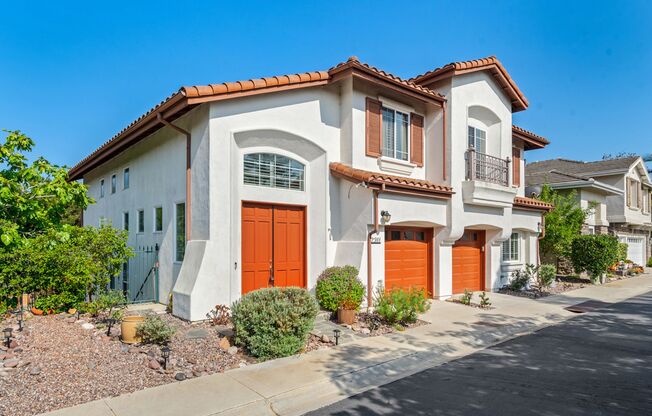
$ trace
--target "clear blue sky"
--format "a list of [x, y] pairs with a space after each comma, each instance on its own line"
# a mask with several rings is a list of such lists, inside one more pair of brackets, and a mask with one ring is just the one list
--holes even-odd
[[88, 2], [16, 1], [3, 3], [0, 30], [0, 128], [21, 129], [37, 141], [36, 153], [56, 163], [71, 166], [181, 85], [212, 83], [289, 73], [326, 69], [351, 56], [406, 78], [453, 61], [497, 55], [530, 101], [530, 109], [515, 115], [515, 123], [551, 139], [553, 144], [546, 149], [527, 153], [530, 161], [554, 157], [596, 159], [609, 152], [652, 152], [652, 129], [644, 124], [652, 119], [652, 1], [484, 1], [438, 1], [425, 4], [391, 1], [347, 2], [302, 2], [134, 1]]

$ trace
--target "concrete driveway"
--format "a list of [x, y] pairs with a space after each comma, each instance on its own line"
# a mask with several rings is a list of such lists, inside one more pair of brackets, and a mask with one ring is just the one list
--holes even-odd
[[652, 415], [652, 300], [652, 291], [537, 331], [529, 335], [513, 339], [467, 356], [367, 391], [311, 413], [311, 415], [367, 415], [384, 414], [419, 415], [629, 415]]

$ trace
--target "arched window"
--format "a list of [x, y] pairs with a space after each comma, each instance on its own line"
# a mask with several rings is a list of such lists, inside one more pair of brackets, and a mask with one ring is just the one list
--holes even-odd
[[293, 159], [281, 155], [265, 153], [255, 153], [244, 155], [244, 184], [296, 190], [304, 190], [305, 174], [305, 166], [301, 163]]

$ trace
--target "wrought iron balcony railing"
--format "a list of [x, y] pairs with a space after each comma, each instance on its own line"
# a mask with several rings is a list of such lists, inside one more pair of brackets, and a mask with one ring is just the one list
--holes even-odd
[[477, 152], [472, 146], [466, 153], [466, 179], [483, 181], [498, 184], [504, 186], [509, 186], [510, 182], [509, 167], [511, 162], [510, 158], [502, 159], [482, 153]]

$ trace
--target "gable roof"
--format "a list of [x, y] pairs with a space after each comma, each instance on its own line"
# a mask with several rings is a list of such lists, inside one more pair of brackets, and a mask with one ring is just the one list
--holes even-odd
[[320, 86], [339, 81], [346, 76], [354, 76], [379, 85], [397, 90], [420, 100], [434, 102], [440, 105], [447, 100], [444, 96], [426, 87], [401, 78], [359, 61], [357, 57], [350, 57], [347, 61], [340, 63], [326, 71], [317, 71], [206, 85], [184, 86], [139, 117], [74, 166], [69, 172], [69, 180], [81, 179], [83, 175], [164, 126], [159, 119], [159, 113], [166, 121], [172, 121], [181, 116], [202, 103], [294, 89]]
[[525, 150], [529, 150], [540, 149], [550, 144], [549, 140], [541, 136], [515, 125], [512, 125], [512, 136], [523, 141], [525, 145]]
[[479, 71], [489, 71], [493, 76], [496, 81], [510, 99], [512, 103], [512, 112], [524, 111], [529, 105], [528, 101], [504, 67], [494, 55], [489, 57], [467, 61], [453, 62], [410, 79], [410, 81], [427, 86], [439, 80], [458, 75]]
[[424, 180], [369, 171], [355, 168], [339, 162], [331, 162], [329, 167], [333, 175], [355, 182], [365, 182], [372, 187], [381, 188], [388, 190], [403, 190], [415, 192], [424, 196], [443, 198], [449, 198], [454, 193], [452, 188], [444, 185], [437, 184]]
[[577, 174], [583, 176], [604, 176], [627, 171], [638, 161], [642, 159], [638, 156], [628, 157], [588, 162], [560, 158], [530, 163], [526, 167], [526, 173], [547, 172], [554, 170], [566, 173]]

